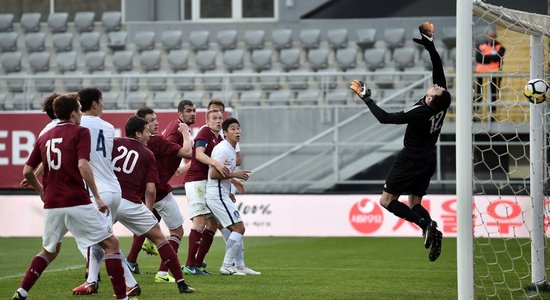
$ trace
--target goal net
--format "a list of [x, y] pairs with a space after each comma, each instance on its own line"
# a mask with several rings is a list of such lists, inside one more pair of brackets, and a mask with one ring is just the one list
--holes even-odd
[[475, 58], [485, 55], [488, 50], [481, 47], [475, 48], [473, 55], [474, 71], [472, 79], [473, 93], [472, 126], [472, 154], [473, 162], [472, 175], [473, 207], [473, 281], [475, 298], [507, 299], [530, 298], [550, 299], [550, 292], [546, 292], [550, 261], [550, 250], [548, 243], [550, 220], [550, 201], [547, 197], [549, 187], [548, 174], [550, 168], [549, 159], [550, 115], [547, 108], [549, 101], [536, 105], [530, 104], [523, 95], [523, 89], [529, 78], [542, 78], [548, 82], [550, 17], [495, 6], [479, 1], [474, 1], [472, 29], [473, 46], [486, 42], [494, 46], [492, 32], [496, 33], [496, 39], [506, 50], [500, 61], [500, 70], [481, 72], [482, 67], [477, 68]]

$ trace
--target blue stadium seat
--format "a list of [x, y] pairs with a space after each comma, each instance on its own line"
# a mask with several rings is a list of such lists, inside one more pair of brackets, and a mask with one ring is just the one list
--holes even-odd
[[80, 48], [82, 52], [89, 52], [98, 51], [100, 48], [100, 34], [101, 33], [93, 31], [95, 32], [85, 32], [81, 34], [80, 35], [79, 41], [80, 45]]
[[272, 47], [277, 50], [287, 49], [292, 47], [292, 30], [290, 29], [276, 29], [272, 31], [271, 37]]
[[135, 52], [127, 50], [129, 51], [118, 51], [114, 53], [112, 58], [113, 64], [114, 69], [119, 73], [121, 73], [125, 71], [131, 71], [133, 68], [133, 61], [134, 53]]
[[21, 71], [22, 57], [22, 53], [20, 52], [8, 52], [1, 54], [1, 62], [4, 73], [10, 73], [19, 72]]
[[236, 49], [232, 50], [228, 50], [223, 53], [223, 61], [227, 71], [232, 72], [235, 70], [239, 70], [243, 69], [244, 57], [244, 50], [240, 49]]
[[403, 28], [387, 28], [384, 32], [384, 40], [388, 49], [392, 50], [396, 48], [403, 47], [405, 42], [405, 29]]
[[268, 96], [267, 100], [268, 104], [273, 105], [288, 105], [292, 102], [293, 98], [293, 93], [289, 90], [279, 90], [277, 91], [271, 91]]
[[89, 72], [92, 73], [95, 71], [101, 71], [105, 69], [105, 63], [106, 53], [103, 51], [96, 51], [92, 52], [89, 52], [85, 54], [85, 58], [84, 59], [85, 65]]
[[337, 70], [332, 68], [327, 68], [329, 69], [323, 69], [318, 71], [317, 74], [323, 76], [316, 76], [315, 79], [317, 81], [319, 89], [325, 90], [330, 89], [334, 89], [337, 87], [338, 83], [338, 79], [336, 75], [329, 74], [338, 72]]
[[309, 76], [305, 75], [298, 75], [295, 73], [299, 73], [308, 72], [308, 70], [300, 69], [297, 69], [293, 70], [288, 71], [287, 82], [289, 88], [295, 90], [303, 90], [308, 88], [309, 84]]
[[252, 52], [251, 61], [254, 66], [254, 69], [258, 72], [271, 69], [272, 65], [272, 61], [273, 51], [272, 49], [263, 49], [259, 50], [255, 50]]
[[134, 43], [136, 47], [136, 50], [140, 52], [148, 50], [153, 50], [155, 47], [155, 32], [153, 31], [139, 31], [135, 33], [134, 38]]
[[12, 105], [13, 105], [12, 109], [19, 110], [24, 110], [28, 109], [34, 99], [34, 94], [32, 93], [25, 93], [21, 92], [16, 92], [13, 96], [13, 100]]
[[108, 42], [107, 47], [113, 51], [117, 51], [126, 49], [127, 37], [127, 32], [125, 31], [113, 31], [108, 33]]
[[0, 52], [10, 52], [17, 51], [18, 32], [3, 32], [1, 33], [0, 34]]
[[154, 70], [148, 72], [147, 75], [154, 75], [154, 77], [145, 79], [148, 87], [150, 91], [163, 91], [167, 89], [167, 81], [166, 77], [167, 73], [163, 70]]
[[364, 50], [364, 58], [366, 65], [367, 69], [374, 71], [381, 68], [385, 67], [385, 64], [386, 50], [382, 48], [373, 48], [369, 49]]
[[56, 33], [52, 35], [52, 46], [55, 52], [68, 52], [73, 50], [73, 33], [69, 32], [65, 32], [63, 33]]
[[145, 91], [137, 91], [135, 92], [131, 92], [127, 93], [126, 98], [127, 104], [130, 109], [138, 109], [143, 107], [148, 106], [147, 100], [149, 97], [149, 93]]
[[143, 51], [140, 55], [140, 63], [142, 67], [145, 72], [155, 71], [160, 69], [160, 58], [161, 54], [159, 50], [150, 50], [148, 51]]
[[230, 29], [228, 30], [222, 30], [217, 33], [217, 42], [220, 49], [224, 51], [227, 50], [236, 48], [237, 40], [237, 31], [235, 30]]
[[41, 14], [39, 13], [23, 13], [21, 17], [20, 24], [20, 26], [24, 33], [32, 32], [36, 32], [40, 31], [41, 28], [40, 23]]
[[101, 77], [97, 77], [91, 78], [90, 85], [96, 87], [102, 91], [110, 91], [111, 89], [112, 72], [107, 70], [99, 70], [91, 72], [93, 73], [91, 74], [95, 76], [99, 76]]
[[105, 31], [106, 32], [116, 31], [120, 31], [121, 27], [121, 12], [117, 11], [107, 11], [102, 13], [102, 24]]
[[[83, 74], [83, 72], [78, 70], [76, 71], [66, 71], [64, 74], [64, 78], [62, 79], [63, 85], [63, 90], [69, 92], [75, 92], [83, 88], [83, 81], [81, 77]], [[66, 52], [69, 53], [71, 52]], [[64, 54], [66, 53], [61, 53]], [[59, 54], [58, 57], [59, 59]]]
[[351, 94], [349, 89], [333, 89], [335, 90], [330, 90], [326, 93], [325, 98], [326, 102], [330, 105], [346, 105]]
[[262, 96], [262, 91], [253, 90], [253, 91], [242, 91], [239, 97], [239, 104], [242, 106], [258, 106], [261, 104]]
[[184, 70], [176, 71], [176, 75], [182, 75], [182, 77], [175, 77], [173, 81], [175, 86], [178, 90], [191, 91], [195, 89], [195, 77], [193, 76], [196, 72]]
[[415, 59], [416, 49], [412, 47], [401, 47], [403, 48], [398, 48], [394, 49], [393, 56], [393, 60], [395, 64], [395, 67], [399, 70], [403, 70], [407, 68], [413, 67], [415, 63]]
[[74, 24], [75, 28], [78, 33], [86, 32], [90, 32], [94, 30], [95, 12], [89, 11], [82, 11], [76, 13], [74, 19]]
[[300, 105], [318, 105], [321, 99], [321, 94], [320, 90], [314, 89], [309, 89], [305, 90], [299, 90], [296, 99], [296, 103]]
[[45, 49], [45, 44], [46, 34], [43, 32], [32, 32], [25, 35], [25, 45], [27, 52], [31, 53], [32, 52], [37, 52], [44, 51]]
[[201, 50], [196, 53], [195, 57], [195, 61], [200, 71], [204, 72], [204, 71], [217, 69], [216, 68], [216, 51], [214, 50]]
[[59, 71], [63, 73], [71, 71], [75, 71], [77, 67], [77, 54], [74, 50], [69, 52], [62, 52], [57, 54], [57, 66]]
[[205, 92], [203, 91], [186, 91], [188, 92], [184, 92], [182, 96], [182, 99], [190, 100], [198, 107], [204, 107], [203, 102], [203, 98], [205, 98]]
[[33, 73], [41, 72], [45, 72], [50, 70], [50, 53], [48, 52], [35, 52], [30, 54], [28, 59], [29, 63], [29, 67], [30, 67]]
[[163, 109], [175, 108], [176, 104], [176, 101], [180, 101], [177, 91], [172, 90], [170, 91], [163, 91], [155, 92], [153, 100], [155, 109], [156, 108]]
[[313, 49], [309, 51], [307, 55], [310, 68], [314, 71], [318, 71], [319, 70], [328, 68], [328, 63], [329, 49], [321, 48], [317, 49]]
[[280, 77], [279, 75], [273, 76], [266, 76], [264, 75], [274, 74], [278, 74], [281, 72], [278, 70], [270, 69], [272, 70], [265, 70], [260, 72], [259, 75], [258, 79], [260, 84], [260, 88], [263, 90], [277, 90], [281, 88], [280, 81]]
[[46, 92], [50, 93], [54, 91], [55, 87], [55, 81], [53, 77], [56, 74], [52, 71], [39, 71], [34, 74], [38, 77], [34, 80], [35, 87], [38, 92]]
[[349, 69], [353, 69], [356, 68], [357, 64], [357, 47], [352, 47], [354, 48], [350, 48], [338, 49], [336, 53], [336, 61], [338, 66], [340, 70], [345, 71]]
[[188, 62], [189, 50], [185, 49], [174, 49], [169, 52], [167, 59], [168, 59], [168, 63], [171, 69], [175, 72], [182, 70], [186, 70], [188, 67]]
[[55, 33], [62, 33], [67, 31], [68, 25], [68, 13], [64, 12], [60, 12], [58, 13], [54, 13], [49, 15], [48, 18], [48, 26], [50, 30], [50, 32]]
[[222, 101], [227, 105], [231, 105], [233, 102], [233, 91], [229, 90], [222, 90], [220, 91], [216, 91], [212, 92], [211, 99], [218, 99]]
[[[206, 75], [212, 75], [210, 76], [201, 78], [202, 85], [204, 90], [210, 91], [215, 90], [221, 90], [222, 88], [223, 74], [224, 72], [220, 70], [208, 70], [203, 73]], [[218, 75], [219, 76], [214, 76], [214, 75]]]
[[10, 13], [2, 13], [4, 14], [0, 14], [0, 32], [8, 32], [13, 31], [14, 15]]
[[348, 43], [348, 29], [332, 29], [327, 31], [327, 38], [329, 45], [331, 49], [335, 50], [343, 48], [346, 48]]
[[205, 30], [200, 30], [202, 31], [191, 31], [189, 36], [189, 40], [190, 46], [193, 51], [207, 50], [209, 47], [209, 38], [210, 32]]
[[301, 53], [300, 49], [296, 48], [293, 48], [289, 49], [285, 49], [281, 50], [279, 59], [282, 67], [285, 71], [293, 70], [294, 69], [298, 69], [300, 66], [300, 57]]
[[302, 29], [300, 32], [299, 37], [301, 48], [307, 51], [307, 50], [319, 48], [321, 31], [318, 29]]
[[102, 92], [102, 94], [104, 109], [115, 109], [119, 108], [119, 103], [120, 93], [115, 91], [105, 91], [107, 92]]
[[182, 48], [182, 32], [178, 30], [167, 30], [162, 33], [161, 38], [161, 42], [164, 50], [168, 53], [173, 50], [178, 50]]
[[[249, 90], [253, 88], [252, 83], [253, 79], [251, 75], [246, 76], [242, 75], [244, 76], [235, 77], [231, 77], [230, 80], [231, 87], [235, 90]], [[231, 73], [235, 74], [250, 74], [250, 70], [245, 69], [243, 70], [236, 70]]]
[[264, 47], [264, 41], [265, 31], [263, 30], [248, 30], [246, 31], [245, 31], [243, 39], [248, 50], [252, 51], [254, 50], [263, 49]]
[[366, 28], [364, 29], [360, 29], [356, 30], [356, 33], [358, 38], [356, 43], [360, 48], [363, 51], [374, 46], [376, 41], [376, 29], [372, 28]]

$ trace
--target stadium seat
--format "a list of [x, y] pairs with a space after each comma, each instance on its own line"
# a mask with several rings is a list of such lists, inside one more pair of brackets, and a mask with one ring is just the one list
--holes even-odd
[[50, 53], [48, 52], [34, 52], [29, 55], [28, 62], [29, 60], [29, 65], [33, 73], [49, 71], [50, 67]]
[[118, 51], [113, 54], [112, 60], [114, 69], [119, 73], [126, 71], [131, 71], [133, 68], [133, 59], [134, 53], [135, 52], [127, 50], [129, 51]]
[[309, 64], [309, 66], [313, 71], [317, 71], [321, 69], [325, 69], [328, 68], [328, 62], [329, 50], [324, 48], [321, 48], [317, 49], [313, 49], [309, 51], [307, 55]]
[[9, 92], [23, 92], [24, 90], [25, 82], [25, 78], [29, 75], [25, 72], [17, 71], [19, 72], [15, 72], [9, 73], [9, 77], [6, 80], [6, 85]]
[[456, 27], [452, 26], [453, 27], [443, 27], [442, 30], [441, 40], [447, 49], [448, 50], [449, 50], [456, 47]]
[[[80, 71], [79, 70], [75, 71], [68, 71], [64, 73], [64, 77], [62, 80], [64, 88], [64, 91], [71, 92], [75, 92], [83, 88], [83, 81], [81, 77], [84, 74]], [[70, 52], [66, 52], [68, 53], [72, 53]], [[63, 53], [61, 54], [67, 54]], [[58, 57], [59, 59], [59, 54]]]
[[289, 90], [281, 90], [279, 91], [273, 91], [269, 93], [267, 100], [268, 104], [273, 105], [288, 105], [292, 102], [293, 96], [291, 91]]
[[240, 49], [236, 49], [232, 50], [228, 50], [223, 53], [223, 61], [227, 71], [232, 72], [235, 70], [239, 70], [243, 69], [244, 55], [244, 50]]
[[299, 37], [301, 48], [307, 51], [311, 49], [315, 49], [319, 47], [320, 43], [320, 39], [321, 31], [318, 29], [302, 29], [300, 32]]
[[6, 110], [7, 108], [6, 109], [5, 104], [7, 97], [7, 93], [3, 92], [0, 92], [0, 109]]
[[377, 86], [382, 89], [390, 89], [394, 87], [395, 76], [394, 75], [384, 74], [382, 73], [389, 72], [395, 72], [398, 70], [394, 67], [384, 67], [377, 70], [377, 74], [375, 75], [373, 79], [372, 79]]
[[318, 105], [319, 101], [320, 99], [321, 101], [321, 91], [316, 89], [310, 89], [306, 90], [302, 90], [298, 92], [296, 100], [296, 103], [300, 105]]
[[393, 56], [393, 60], [397, 69], [402, 71], [406, 68], [414, 67], [416, 50], [414, 47], [401, 47], [403, 48], [398, 48], [394, 49]]
[[66, 52], [58, 53], [57, 56], [57, 66], [59, 70], [63, 73], [71, 71], [75, 71], [77, 67], [77, 54], [74, 50], [70, 52]]
[[205, 95], [204, 91], [187, 91], [183, 93], [182, 98], [183, 99], [192, 101], [197, 107], [203, 107], [203, 99], [205, 96]]
[[356, 30], [356, 33], [358, 38], [356, 43], [360, 48], [363, 53], [365, 50], [374, 46], [376, 41], [376, 29], [372, 28], [367, 28], [365, 29], [360, 29]]
[[261, 103], [262, 97], [262, 93], [263, 92], [254, 90], [254, 91], [242, 91], [239, 97], [239, 104], [242, 106], [259, 106]]
[[404, 73], [401, 77], [401, 81], [407, 85], [409, 85], [413, 82], [420, 80], [423, 76], [414, 74], [414, 73], [423, 72], [427, 72], [424, 66], [415, 66], [417, 65], [403, 69]]
[[40, 31], [41, 28], [40, 23], [41, 14], [39, 13], [23, 13], [20, 20], [20, 26], [24, 33], [32, 32], [36, 32]]
[[220, 49], [224, 51], [227, 50], [236, 48], [237, 40], [237, 31], [235, 30], [222, 30], [217, 33], [217, 42]]
[[116, 31], [120, 31], [121, 27], [121, 12], [117, 11], [107, 11], [102, 13], [102, 24], [105, 31], [106, 32]]
[[220, 91], [216, 91], [212, 92], [211, 99], [218, 99], [224, 102], [228, 106], [233, 104], [233, 91], [229, 90], [224, 90]]
[[272, 47], [277, 50], [287, 49], [292, 47], [292, 30], [290, 29], [276, 29], [272, 31], [271, 37]]
[[[280, 70], [276, 70], [272, 69], [270, 70], [265, 70], [260, 72], [259, 75], [258, 79], [260, 84], [260, 88], [263, 90], [277, 90], [281, 88], [280, 83]], [[275, 72], [275, 76], [264, 76], [267, 75], [274, 74]]]
[[110, 91], [111, 89], [112, 72], [111, 71], [103, 70], [97, 70], [92, 72], [92, 75], [96, 76], [100, 76], [99, 77], [95, 77], [91, 79], [90, 84], [93, 86], [97, 87], [99, 90], [104, 91]]
[[309, 76], [305, 75], [297, 75], [295, 74], [300, 73], [309, 72], [306, 70], [300, 69], [296, 69], [294, 70], [290, 70], [288, 73], [287, 79], [288, 87], [291, 89], [296, 90], [300, 90], [307, 89], [309, 85]]
[[195, 58], [196, 63], [200, 71], [204, 72], [204, 71], [217, 69], [216, 68], [216, 51], [214, 50], [201, 50], [196, 53]]
[[350, 90], [346, 89], [336, 89], [334, 90], [330, 90], [326, 93], [325, 98], [326, 102], [330, 105], [346, 105], [351, 94], [350, 95]]
[[74, 24], [75, 28], [78, 33], [86, 32], [90, 32], [94, 30], [95, 12], [89, 11], [84, 11], [80, 12], [76, 12], [74, 19]]
[[392, 50], [396, 48], [403, 47], [405, 42], [405, 29], [403, 28], [387, 28], [384, 32], [384, 40], [388, 49]]
[[246, 30], [244, 34], [244, 39], [243, 37], [246, 46], [248, 50], [252, 51], [254, 50], [263, 49], [264, 47], [264, 43], [265, 31], [263, 30]]
[[145, 91], [139, 91], [135, 92], [131, 92], [127, 93], [126, 99], [128, 107], [131, 109], [138, 109], [147, 106], [147, 100], [149, 97], [149, 93]]
[[195, 89], [195, 72], [191, 71], [182, 70], [176, 72], [176, 75], [181, 75], [181, 77], [175, 77], [174, 80], [174, 84], [175, 86], [178, 90], [191, 91]]
[[79, 42], [81, 51], [83, 52], [87, 52], [98, 51], [100, 48], [100, 33], [98, 32], [85, 32], [80, 35]]
[[357, 64], [357, 47], [352, 47], [354, 48], [350, 48], [338, 49], [336, 53], [336, 62], [340, 70], [345, 71], [349, 69], [352, 69], [356, 68]]
[[102, 92], [102, 94], [104, 109], [109, 109], [109, 110], [113, 109], [117, 109], [119, 106], [118, 102], [119, 102], [120, 93], [115, 91], [105, 91], [107, 92]]
[[68, 25], [68, 13], [64, 12], [60, 12], [58, 13], [54, 13], [49, 15], [48, 18], [48, 26], [51, 33], [62, 33], [67, 31]]
[[92, 52], [89, 52], [85, 54], [85, 58], [84, 59], [85, 65], [89, 72], [92, 73], [96, 71], [103, 71], [105, 68], [105, 63], [106, 53], [103, 51], [96, 51]]
[[273, 50], [269, 49], [264, 49], [260, 50], [253, 50], [251, 58], [251, 61], [254, 66], [254, 69], [258, 72], [271, 69], [272, 65], [272, 62]]
[[182, 45], [182, 32], [178, 30], [167, 30], [162, 33], [161, 38], [161, 42], [164, 50], [168, 53], [173, 50], [176, 50], [181, 49]]
[[167, 58], [168, 59], [168, 63], [171, 69], [175, 72], [182, 70], [186, 70], [188, 67], [188, 62], [189, 50], [185, 49], [173, 49], [175, 50], [170, 50], [170, 51]]
[[192, 31], [189, 36], [189, 42], [192, 50], [194, 51], [207, 50], [209, 47], [209, 38], [210, 32], [208, 31]]
[[326, 90], [328, 89], [332, 89], [336, 88], [338, 84], [338, 80], [337, 75], [331, 75], [336, 72], [337, 74], [338, 70], [331, 68], [329, 69], [323, 69], [318, 71], [316, 76], [315, 79], [317, 81], [319, 89]]
[[300, 57], [301, 53], [300, 49], [296, 48], [291, 48], [293, 49], [285, 49], [281, 50], [279, 59], [282, 67], [285, 71], [293, 70], [294, 69], [298, 69], [300, 66]]
[[126, 49], [127, 37], [127, 32], [125, 31], [114, 31], [108, 33], [108, 42], [107, 47], [113, 51], [117, 51]]
[[155, 92], [154, 98], [153, 99], [155, 108], [164, 109], [174, 108], [177, 103], [175, 102], [181, 100], [179, 99], [177, 91], [172, 90], [170, 91], [163, 91]]
[[1, 55], [1, 62], [4, 73], [10, 73], [19, 72], [21, 71], [22, 57], [22, 53], [20, 52], [6, 52]]
[[52, 71], [39, 71], [35, 73], [35, 77], [34, 81], [35, 87], [38, 92], [49, 92], [49, 93], [53, 92], [56, 86], [55, 85], [55, 78], [54, 80], [55, 73]]
[[15, 14], [7, 13], [2, 13], [4, 14], [0, 14], [0, 32], [8, 32], [13, 31], [14, 15]]
[[45, 44], [46, 34], [43, 32], [32, 32], [25, 35], [25, 47], [27, 51], [27, 52], [31, 53], [32, 52], [37, 52], [44, 51], [45, 49]]
[[134, 70], [132, 71], [124, 71], [119, 74], [125, 77], [122, 80], [122, 85], [123, 89], [125, 89], [124, 84], [125, 84], [129, 91], [137, 91], [139, 88], [139, 79], [134, 75], [141, 76], [142, 74], [143, 73]]
[[367, 69], [371, 71], [385, 67], [385, 64], [386, 50], [382, 48], [373, 48], [369, 49], [364, 50], [364, 58]]
[[140, 55], [140, 62], [141, 66], [145, 72], [155, 71], [160, 69], [160, 58], [161, 54], [159, 50], [150, 50], [148, 51], [143, 51]]
[[332, 29], [327, 31], [327, 38], [330, 48], [331, 48], [336, 51], [338, 49], [344, 48], [347, 47], [348, 41], [348, 29]]
[[[248, 90], [252, 89], [252, 76], [248, 75], [249, 76], [244, 76], [232, 77], [231, 76], [230, 81], [231, 87], [235, 90]], [[247, 69], [243, 69], [245, 70], [236, 70], [231, 73], [235, 74], [250, 74], [251, 71]]]
[[73, 50], [73, 33], [69, 32], [65, 32], [63, 33], [56, 33], [52, 35], [52, 46], [55, 52], [68, 52]]
[[[207, 77], [202, 77], [201, 80], [203, 88], [204, 89], [208, 91], [217, 90], [221, 90], [222, 88], [223, 75], [223, 71], [219, 70], [208, 70], [203, 73], [206, 75], [211, 75]], [[217, 75], [219, 76], [214, 76]]]
[[153, 75], [153, 77], [147, 78], [146, 77], [146, 82], [149, 89], [149, 90], [154, 91], [163, 91], [167, 89], [167, 81], [166, 77], [167, 73], [163, 70], [155, 70], [147, 72], [147, 75]]
[[3, 32], [1, 33], [0, 34], [0, 52], [10, 52], [17, 51], [18, 32]]
[[153, 50], [155, 47], [155, 32], [153, 31], [139, 31], [135, 33], [133, 41], [136, 47], [136, 50], [140, 52], [148, 50]]
[[22, 92], [18, 92], [13, 95], [13, 109], [18, 110], [26, 110], [29, 108], [35, 97], [33, 93], [24, 93], [21, 91]]

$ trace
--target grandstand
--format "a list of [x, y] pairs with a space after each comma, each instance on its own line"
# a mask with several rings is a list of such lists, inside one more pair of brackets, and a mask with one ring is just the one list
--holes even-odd
[[[98, 8], [87, 4], [52, 8], [44, 6], [26, 7], [9, 0], [0, 16], [0, 109], [7, 110], [38, 110], [43, 96], [54, 91], [74, 91], [85, 85], [95, 85], [105, 92], [106, 107], [110, 109], [135, 109], [145, 104], [160, 109], [174, 109], [179, 99], [189, 98], [202, 108], [213, 97], [222, 98], [242, 120], [246, 136], [241, 148], [246, 155], [243, 166], [256, 172], [249, 183], [251, 192], [275, 193], [363, 191], [378, 191], [389, 163], [401, 145], [402, 128], [379, 128], [371, 115], [357, 115], [363, 108], [348, 89], [349, 80], [358, 78], [367, 81], [375, 91], [375, 96], [388, 109], [399, 110], [417, 100], [430, 80], [430, 64], [425, 52], [412, 43], [411, 38], [417, 35], [416, 25], [427, 17], [422, 9], [429, 1], [417, 0], [417, 10], [407, 6], [394, 11], [368, 9], [375, 1], [354, 2], [354, 11], [344, 10], [354, 1], [259, 1], [248, 10], [243, 3], [236, 16], [223, 12], [225, 7], [197, 8], [199, 1], [150, 1], [155, 8], [151, 11], [147, 1], [108, 1]], [[442, 55], [453, 93], [456, 37], [454, 1], [445, 1], [437, 8], [431, 8], [430, 18], [438, 28], [437, 46]], [[440, 160], [432, 185], [433, 192], [452, 192], [454, 188], [454, 128], [452, 111], [439, 144]], [[515, 106], [511, 111], [502, 111], [493, 120], [488, 118], [474, 126], [486, 126], [495, 121], [505, 123], [525, 120], [525, 111]], [[527, 55], [528, 43], [522, 51], [517, 45], [514, 54], [506, 56], [504, 74], [514, 63], [514, 58]], [[512, 100], [507, 93], [517, 89], [521, 82], [512, 78], [502, 91], [503, 101]], [[476, 28], [480, 37], [489, 24]], [[377, 130], [384, 130], [384, 135], [377, 134]]]

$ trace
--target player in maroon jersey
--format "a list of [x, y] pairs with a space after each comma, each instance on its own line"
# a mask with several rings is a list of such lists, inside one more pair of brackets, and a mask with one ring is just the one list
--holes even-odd
[[[43, 233], [43, 248], [32, 261], [21, 283], [20, 287], [11, 299], [26, 299], [29, 291], [49, 264], [55, 259], [60, 250], [62, 237], [69, 231], [73, 234], [78, 245], [82, 247], [88, 247], [94, 244], [100, 244], [105, 252], [105, 263], [117, 299], [127, 299], [126, 294], [125, 282], [118, 240], [112, 233], [112, 228], [102, 213], [109, 214], [108, 208], [99, 195], [89, 163], [90, 155], [90, 133], [88, 129], [78, 126], [82, 115], [78, 94], [65, 94], [56, 98], [54, 102], [54, 109], [56, 116], [60, 119], [60, 123], [39, 138], [23, 170], [23, 174], [29, 183], [39, 194], [44, 204], [44, 219], [45, 229]], [[40, 184], [33, 171], [41, 162], [44, 166], [44, 185]], [[95, 198], [98, 208], [92, 204], [86, 187], [90, 190]]]
[[222, 169], [224, 176], [229, 173], [227, 166], [220, 167], [223, 163], [210, 158], [213, 148], [224, 139], [220, 134], [223, 118], [222, 113], [218, 110], [209, 110], [206, 115], [207, 122], [207, 126], [202, 128], [195, 138], [191, 164], [184, 178], [186, 194], [189, 206], [190, 217], [193, 223], [189, 236], [189, 242], [187, 259], [184, 268], [185, 274], [203, 274], [204, 270], [199, 269], [210, 246], [218, 226], [217, 222], [210, 211], [206, 206], [205, 195], [209, 166], [214, 167], [219, 170]]
[[[176, 280], [181, 293], [190, 293], [195, 290], [185, 284], [177, 255], [173, 248], [162, 234], [157, 218], [152, 213], [155, 202], [156, 191], [155, 184], [159, 184], [159, 179], [154, 155], [146, 146], [151, 136], [145, 119], [133, 115], [127, 121], [125, 126], [126, 138], [115, 138], [113, 150], [113, 168], [121, 186], [122, 192], [122, 200], [117, 213], [116, 219], [138, 236], [145, 236], [155, 244], [161, 257], [162, 264], [166, 265]], [[139, 296], [141, 290], [137, 284], [133, 296]], [[141, 201], [144, 197], [146, 205]]]

